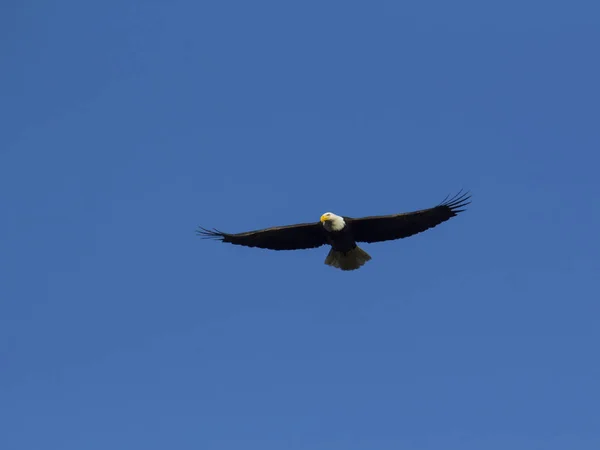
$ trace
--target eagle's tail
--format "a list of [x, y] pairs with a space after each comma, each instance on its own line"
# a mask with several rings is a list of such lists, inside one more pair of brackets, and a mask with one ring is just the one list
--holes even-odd
[[371, 256], [359, 247], [357, 245], [355, 248], [345, 253], [337, 250], [331, 249], [324, 262], [325, 264], [345, 271], [350, 270], [354, 270], [359, 268], [372, 258]]

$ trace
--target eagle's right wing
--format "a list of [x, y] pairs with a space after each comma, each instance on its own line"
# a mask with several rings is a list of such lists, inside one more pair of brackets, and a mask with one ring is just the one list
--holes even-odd
[[327, 243], [324, 228], [319, 222], [315, 223], [309, 223], [275, 227], [235, 234], [225, 233], [215, 229], [209, 230], [199, 227], [197, 234], [205, 238], [214, 238], [231, 244], [275, 250], [292, 250], [314, 248], [321, 246]]

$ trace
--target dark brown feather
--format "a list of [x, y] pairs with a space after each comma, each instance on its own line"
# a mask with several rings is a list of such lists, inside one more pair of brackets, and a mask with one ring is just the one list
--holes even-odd
[[199, 227], [197, 234], [205, 238], [219, 239], [223, 242], [250, 247], [255, 247], [274, 250], [293, 250], [315, 248], [326, 244], [325, 230], [319, 222], [314, 223], [309, 223], [275, 227], [236, 234], [228, 234], [215, 229], [209, 230]]
[[462, 212], [464, 207], [470, 203], [470, 194], [461, 192], [449, 199], [447, 198], [436, 207], [412, 212], [382, 216], [374, 216], [359, 218], [344, 218], [350, 227], [352, 235], [357, 242], [377, 242], [405, 238], [419, 233], [434, 227], [444, 222]]

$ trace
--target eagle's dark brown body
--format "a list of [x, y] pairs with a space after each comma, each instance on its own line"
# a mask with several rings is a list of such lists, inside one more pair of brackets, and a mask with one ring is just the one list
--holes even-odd
[[338, 231], [325, 232], [325, 237], [329, 245], [335, 250], [345, 253], [349, 251], [354, 249], [357, 245], [351, 230], [351, 226], [346, 221], [346, 226], [342, 230]]

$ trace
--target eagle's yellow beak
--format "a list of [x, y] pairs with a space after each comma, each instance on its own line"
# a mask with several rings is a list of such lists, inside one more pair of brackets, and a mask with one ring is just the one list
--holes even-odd
[[327, 217], [324, 213], [320, 218], [320, 222], [322, 223], [326, 221], [327, 219]]

